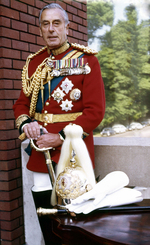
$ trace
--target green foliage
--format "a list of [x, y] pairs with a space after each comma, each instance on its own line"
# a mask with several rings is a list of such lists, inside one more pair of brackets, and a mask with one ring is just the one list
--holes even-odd
[[112, 26], [113, 22], [113, 8], [112, 4], [102, 1], [90, 1], [92, 2], [88, 2], [87, 8], [88, 22], [88, 34], [89, 42], [92, 42], [95, 37], [97, 37], [96, 34], [97, 30], [102, 28], [105, 25]]
[[101, 28], [105, 25], [108, 25], [112, 28], [103, 35], [99, 37], [100, 43], [101, 43], [100, 50], [97, 56], [101, 66], [102, 76], [104, 81], [106, 98], [106, 109], [105, 116], [100, 127], [112, 126], [115, 123], [121, 123], [126, 125], [132, 121], [138, 121], [143, 118], [150, 116], [150, 43], [150, 20], [142, 21], [138, 26], [138, 15], [135, 6], [130, 5], [125, 8], [126, 21], [119, 21], [116, 25], [112, 26], [113, 16], [113, 6], [105, 2], [101, 1], [102, 2], [90, 2], [88, 5], [88, 17], [89, 39], [92, 40], [95, 36], [96, 30]]

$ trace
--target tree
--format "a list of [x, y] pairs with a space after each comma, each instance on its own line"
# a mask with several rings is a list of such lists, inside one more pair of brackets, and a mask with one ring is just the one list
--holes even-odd
[[88, 40], [90, 44], [92, 42], [94, 38], [97, 38], [97, 30], [100, 30], [104, 25], [111, 26], [112, 26], [113, 22], [114, 15], [113, 14], [113, 5], [107, 2], [101, 1], [90, 1], [92, 2], [88, 2], [87, 9], [88, 27]]
[[140, 119], [145, 117], [149, 110], [149, 106], [145, 102], [146, 98], [150, 103], [150, 84], [149, 77], [143, 72], [148, 72], [149, 67], [148, 60], [148, 48], [149, 44], [148, 33], [148, 27], [145, 22], [138, 26], [137, 22], [138, 18], [136, 9], [134, 5], [130, 5], [125, 8], [125, 10], [127, 21], [120, 21], [114, 26], [112, 26], [111, 30], [104, 35], [105, 36], [100, 37], [101, 43], [101, 49], [97, 56], [99, 61], [101, 65], [102, 74], [105, 86], [106, 96], [106, 110], [105, 117], [102, 123], [102, 126], [106, 126], [111, 125], [115, 123], [122, 123], [127, 124], [128, 122], [140, 120]]

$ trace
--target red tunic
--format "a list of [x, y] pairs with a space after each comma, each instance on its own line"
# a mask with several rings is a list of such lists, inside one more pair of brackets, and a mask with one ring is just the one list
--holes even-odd
[[[42, 109], [41, 113], [44, 113], [45, 109], [48, 113], [57, 114], [64, 114], [78, 112], [83, 112], [83, 114], [76, 119], [73, 123], [79, 125], [83, 128], [83, 131], [89, 134], [84, 140], [88, 150], [94, 166], [94, 156], [93, 131], [100, 123], [104, 117], [105, 107], [105, 97], [104, 86], [101, 74], [100, 67], [99, 63], [97, 59], [94, 55], [84, 54], [84, 59], [85, 57], [92, 71], [88, 74], [74, 75], [70, 75], [63, 77], [59, 84], [54, 89], [55, 91], [58, 87], [61, 89], [62, 82], [67, 78], [72, 82], [73, 86], [71, 90], [63, 96], [63, 102], [67, 99], [71, 102], [70, 94], [72, 90], [78, 88], [81, 92], [81, 97], [77, 100], [72, 102], [73, 107], [68, 111], [64, 111], [61, 106], [60, 106], [62, 102], [59, 103], [51, 96], [50, 102], [47, 98], [47, 102], [49, 102], [49, 106], [45, 101], [44, 107]], [[33, 149], [31, 155], [27, 164], [27, 168], [32, 171], [41, 172], [48, 172], [45, 160], [44, 154]], [[25, 114], [29, 115], [30, 99], [29, 97], [26, 97], [22, 89], [20, 96], [13, 107], [16, 120], [21, 114]], [[36, 56], [30, 61], [28, 70], [29, 74], [29, 77], [34, 73], [37, 67], [45, 58], [49, 56], [47, 50], [45, 50]], [[71, 122], [57, 122], [59, 123], [48, 124], [46, 127], [47, 131], [53, 133], [57, 133], [61, 131], [64, 127]], [[55, 150], [51, 150], [51, 157], [54, 162], [58, 163], [61, 147], [57, 147]], [[64, 56], [66, 54], [74, 48], [70, 47], [67, 51], [55, 56], [55, 60], [61, 60]], [[44, 123], [38, 123], [44, 126]]]

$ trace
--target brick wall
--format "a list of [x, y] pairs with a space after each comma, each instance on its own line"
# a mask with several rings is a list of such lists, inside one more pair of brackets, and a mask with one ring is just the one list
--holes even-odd
[[20, 155], [20, 142], [18, 139], [18, 131], [15, 126], [14, 115], [13, 116], [12, 106], [19, 96], [21, 87], [21, 71], [26, 59], [29, 54], [35, 52], [44, 45], [43, 41], [39, 35], [38, 22], [38, 18], [39, 10], [48, 3], [53, 2], [57, 2], [68, 12], [70, 21], [70, 29], [68, 38], [70, 42], [76, 42], [82, 44], [87, 45], [87, 26], [86, 1], [66, 1], [68, 0], [60, 1], [20, 0], [0, 0], [0, 79], [0, 237], [1, 245], [21, 245], [25, 243], [24, 232], [23, 212], [22, 189], [21, 164]]

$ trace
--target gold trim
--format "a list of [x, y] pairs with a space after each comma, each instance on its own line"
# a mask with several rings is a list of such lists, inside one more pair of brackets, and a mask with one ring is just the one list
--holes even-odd
[[52, 123], [63, 122], [67, 122], [76, 120], [77, 117], [83, 114], [81, 113], [83, 112], [78, 112], [76, 113], [60, 114], [47, 114], [35, 113], [34, 118], [35, 120], [46, 123]]
[[79, 50], [80, 50], [87, 54], [94, 54], [94, 55], [99, 53], [93, 49], [92, 49], [87, 46], [82, 45], [75, 43], [71, 43], [71, 46], [76, 49]]
[[19, 130], [20, 125], [26, 120], [30, 118], [27, 114], [23, 114], [19, 116], [16, 120], [16, 125]]
[[49, 55], [52, 51], [52, 55], [58, 55], [66, 51], [70, 46], [70, 43], [69, 45], [68, 40], [66, 40], [62, 45], [62, 46], [56, 49], [49, 50], [51, 49], [47, 48], [48, 53]]

